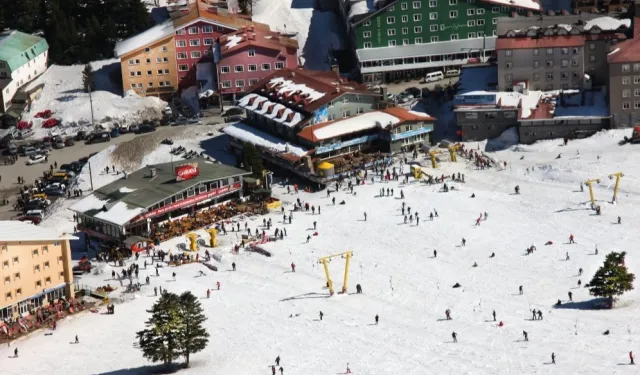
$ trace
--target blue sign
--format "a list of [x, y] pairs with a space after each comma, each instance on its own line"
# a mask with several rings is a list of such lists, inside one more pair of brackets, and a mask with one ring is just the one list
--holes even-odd
[[328, 107], [326, 106], [322, 106], [322, 107], [315, 111], [313, 115], [313, 120], [311, 124], [315, 124], [324, 122], [328, 121]]
[[391, 140], [394, 141], [426, 133], [432, 132], [434, 128], [430, 127], [425, 127], [417, 129], [416, 129], [405, 132], [404, 133], [394, 134], [391, 135]]
[[333, 151], [347, 147], [368, 142], [379, 138], [378, 133], [373, 135], [369, 135], [356, 138], [343, 142], [339, 142], [326, 146], [321, 146], [316, 148], [316, 153], [319, 154], [325, 153]]
[[496, 104], [496, 94], [486, 94], [484, 95], [456, 95], [455, 98], [456, 104], [461, 105], [492, 105]]

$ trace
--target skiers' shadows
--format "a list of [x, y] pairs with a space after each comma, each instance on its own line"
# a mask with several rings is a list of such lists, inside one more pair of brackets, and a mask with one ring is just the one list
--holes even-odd
[[294, 300], [305, 299], [323, 298], [327, 298], [331, 296], [328, 295], [315, 292], [310, 292], [312, 293], [307, 293], [282, 299], [279, 301], [281, 302]]
[[174, 373], [178, 371], [183, 368], [183, 364], [179, 363], [178, 364], [164, 365], [154, 365], [144, 366], [133, 368], [123, 369], [100, 373], [97, 375], [142, 375], [163, 374], [167, 374]]
[[452, 319], [441, 318], [436, 320], [439, 321], [447, 321]]
[[556, 309], [566, 309], [589, 310], [593, 310], [606, 309], [608, 308], [609, 300], [606, 298], [595, 298], [587, 301], [571, 302], [564, 302], [559, 305], [555, 304], [553, 307]]
[[561, 209], [554, 212], [557, 213], [566, 212], [577, 211], [582, 210], [591, 211], [591, 208], [564, 208], [566, 209]]

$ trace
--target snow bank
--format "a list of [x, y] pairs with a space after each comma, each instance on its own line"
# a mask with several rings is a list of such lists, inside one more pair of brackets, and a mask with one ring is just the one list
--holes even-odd
[[519, 144], [519, 136], [517, 127], [514, 126], [505, 130], [499, 137], [487, 141], [484, 151], [490, 152], [504, 150]]
[[630, 27], [631, 23], [631, 19], [624, 19], [620, 20], [609, 16], [603, 16], [605, 17], [600, 17], [587, 21], [584, 27], [584, 30], [589, 30], [593, 27], [596, 26], [603, 30], [616, 30], [622, 26], [626, 27]]

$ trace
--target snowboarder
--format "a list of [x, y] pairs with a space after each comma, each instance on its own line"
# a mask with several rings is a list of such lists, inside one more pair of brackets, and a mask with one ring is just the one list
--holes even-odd
[[569, 300], [572, 301], [572, 293], [570, 290], [568, 293]]
[[523, 287], [521, 284], [519, 287], [519, 294], [522, 295], [523, 295]]
[[496, 319], [496, 313], [494, 309], [492, 313], [493, 317], [493, 320], [495, 323]]
[[566, 259], [564, 260], [569, 261], [570, 259], [570, 257], [567, 251], [566, 253]]
[[525, 331], [523, 331], [523, 333], [524, 341], [528, 341], [528, 333]]
[[236, 271], [236, 265], [234, 261], [232, 264], [232, 270], [235, 271]]
[[569, 237], [569, 244], [575, 244], [574, 237], [572, 233]]
[[551, 363], [553, 364], [557, 363], [555, 361], [555, 353], [552, 352], [551, 357]]
[[14, 357], [17, 358], [18, 356], [18, 350], [16, 347], [14, 350]]
[[295, 263], [292, 262], [291, 264], [291, 268], [292, 272], [295, 272], [295, 266], [296, 268]]
[[540, 310], [539, 309], [537, 313], [538, 315], [538, 320], [543, 320], [542, 311]]
[[495, 257], [495, 253], [493, 251], [492, 254], [491, 253], [490, 258], [494, 258]]
[[454, 344], [455, 343], [457, 343], [457, 334], [456, 332], [452, 332], [452, 336]]
[[520, 191], [520, 189], [519, 185], [516, 185], [515, 188], [515, 194], [518, 195]]
[[324, 320], [323, 319], [324, 314], [322, 313], [324, 312], [320, 311], [319, 314], [320, 321]]
[[306, 241], [306, 243], [310, 243], [309, 242], [311, 238], [310, 234], [309, 236], [308, 234]]
[[379, 321], [379, 317], [377, 314], [375, 317], [375, 324], [378, 325]]

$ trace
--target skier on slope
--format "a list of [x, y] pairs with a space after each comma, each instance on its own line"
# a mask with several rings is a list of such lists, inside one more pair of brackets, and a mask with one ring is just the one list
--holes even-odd
[[570, 234], [569, 239], [569, 244], [575, 244], [574, 238], [573, 234]]
[[446, 319], [447, 320], [452, 320], [451, 315], [451, 311], [452, 310], [448, 309], [445, 311]]

